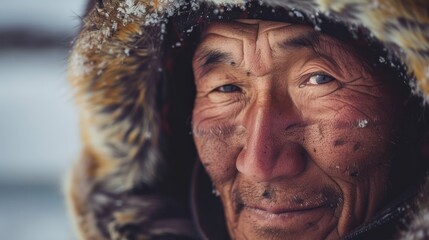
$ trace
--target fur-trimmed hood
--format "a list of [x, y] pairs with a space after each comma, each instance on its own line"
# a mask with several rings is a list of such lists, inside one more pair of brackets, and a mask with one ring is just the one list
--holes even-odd
[[[404, 76], [415, 94], [420, 96], [424, 105], [429, 99], [429, 2], [424, 0], [266, 0], [262, 1], [224, 0], [99, 0], [90, 3], [80, 34], [76, 37], [69, 61], [69, 80], [75, 91], [76, 100], [80, 110], [83, 147], [82, 156], [71, 172], [68, 182], [68, 198], [71, 211], [82, 239], [159, 239], [163, 237], [181, 236], [183, 240], [198, 238], [187, 205], [189, 191], [186, 187], [190, 179], [195, 153], [191, 142], [177, 142], [176, 135], [187, 136], [187, 141], [191, 141], [188, 114], [180, 108], [192, 109], [192, 98], [182, 93], [187, 91], [191, 97], [192, 86], [181, 83], [173, 73], [184, 71], [181, 76], [193, 76], [171, 63], [191, 48], [182, 39], [190, 36], [200, 20], [205, 18], [220, 19], [231, 9], [245, 9], [256, 3], [276, 9], [281, 8], [291, 18], [297, 19], [304, 18], [318, 30], [323, 31], [323, 18], [344, 24], [351, 32], [365, 29], [367, 37], [383, 45], [380, 63], [389, 64], [394, 68], [405, 68]], [[420, 220], [418, 216], [414, 226], [429, 224], [428, 215], [424, 215]], [[409, 231], [406, 239], [419, 239]], [[427, 228], [421, 235], [416, 236], [429, 236]], [[185, 21], [182, 25], [176, 23], [171, 21]]]

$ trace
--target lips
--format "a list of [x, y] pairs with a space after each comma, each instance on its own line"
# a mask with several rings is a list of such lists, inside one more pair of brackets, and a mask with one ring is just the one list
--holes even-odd
[[266, 199], [259, 197], [250, 197], [246, 194], [245, 196], [235, 193], [233, 197], [236, 213], [238, 213], [245, 208], [261, 211], [273, 214], [290, 213], [297, 212], [306, 211], [323, 207], [335, 208], [342, 199], [336, 194], [329, 194], [325, 193], [311, 194], [302, 195], [299, 197], [296, 196], [292, 197], [278, 197], [270, 199]]
[[327, 204], [323, 204], [321, 205], [317, 205], [302, 207], [297, 206], [291, 207], [285, 207], [263, 206], [259, 205], [253, 206], [244, 206], [240, 214], [241, 222], [251, 226], [257, 229], [281, 229], [286, 232], [293, 233], [298, 233], [302, 231], [307, 231], [310, 226], [315, 226], [321, 223], [322, 219], [326, 219], [325, 217], [333, 216], [333, 209]]
[[[260, 222], [265, 222], [268, 224], [281, 225], [290, 224], [293, 219], [297, 218], [301, 220], [306, 221], [312, 218], [316, 218], [321, 217], [322, 212], [332, 211], [329, 203], [325, 197], [326, 200], [322, 202], [323, 201], [312, 202], [312, 204], [309, 202], [296, 205], [280, 206], [277, 204], [262, 204], [264, 203], [256, 204], [243, 204], [242, 213], [253, 219], [256, 219]], [[297, 223], [296, 220], [294, 224], [299, 224], [299, 220]]]
[[279, 207], [271, 206], [251, 205], [244, 205], [244, 208], [250, 211], [261, 213], [274, 215], [291, 214], [295, 214], [304, 213], [304, 212], [326, 207], [329, 205], [326, 203], [325, 203], [313, 206], [308, 206], [302, 207], [304, 206], [288, 207]]

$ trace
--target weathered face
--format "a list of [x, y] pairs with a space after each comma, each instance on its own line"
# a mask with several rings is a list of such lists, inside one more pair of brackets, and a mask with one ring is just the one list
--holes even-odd
[[224, 208], [229, 232], [233, 239], [334, 239], [344, 235], [370, 218], [385, 202], [391, 156], [395, 113], [392, 92], [386, 84], [373, 76], [347, 46], [335, 39], [319, 33], [307, 26], [254, 20], [212, 23], [205, 31], [193, 59], [193, 67], [197, 92], [193, 114], [193, 133], [199, 156], [220, 195]]

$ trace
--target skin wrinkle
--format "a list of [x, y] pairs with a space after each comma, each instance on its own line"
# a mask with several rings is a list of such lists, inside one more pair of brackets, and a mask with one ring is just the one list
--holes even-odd
[[[243, 32], [229, 27], [228, 23], [215, 23], [208, 27], [196, 52], [193, 63], [197, 93], [193, 115], [193, 134], [199, 156], [220, 196], [224, 207], [229, 233], [235, 239], [293, 238], [316, 239], [322, 237], [336, 239], [369, 219], [383, 202], [392, 146], [389, 141], [394, 137], [392, 117], [395, 111], [386, 107], [390, 100], [389, 91], [373, 78], [346, 47], [330, 38], [322, 36], [319, 44], [311, 48], [279, 49], [278, 45], [288, 39], [295, 39], [313, 33], [311, 28], [290, 24], [281, 31], [273, 32], [263, 29], [272, 23], [256, 21], [260, 28]], [[277, 217], [267, 222], [257, 211], [267, 212], [303, 206], [316, 207], [316, 211], [308, 210], [308, 217], [299, 217], [288, 220]], [[201, 76], [201, 71], [198, 67], [201, 51], [208, 51], [213, 49], [231, 54], [233, 58], [213, 64], [210, 73]], [[333, 81], [318, 85], [308, 84], [298, 87], [314, 73], [325, 72], [334, 77]], [[333, 148], [336, 139], [346, 139], [341, 146]], [[323, 203], [323, 195], [327, 195], [327, 206], [316, 206]], [[225, 91], [218, 87], [226, 85], [236, 86]], [[358, 124], [363, 120], [369, 121], [363, 127]], [[263, 210], [252, 210], [252, 205]], [[359, 151], [354, 150], [359, 142]], [[330, 61], [323, 56], [331, 56]]]
[[230, 54], [215, 50], [212, 50], [202, 54], [204, 55], [201, 57], [200, 61], [205, 60], [201, 66], [199, 67], [204, 67], [209, 65], [223, 62], [228, 61], [230, 61], [232, 58]]
[[[222, 37], [235, 39], [243, 42], [242, 46], [243, 50], [243, 53], [248, 52], [255, 52], [256, 59], [255, 63], [256, 62], [262, 58], [260, 49], [257, 48], [259, 39], [258, 36], [263, 33], [274, 30], [281, 30], [293, 25], [281, 26], [276, 26], [274, 23], [272, 27], [271, 27], [267, 29], [260, 30], [259, 25], [260, 24], [245, 24], [244, 26], [248, 27], [249, 25], [254, 26], [256, 27], [257, 31], [257, 33], [254, 40], [252, 41], [256, 41], [256, 44], [248, 44], [248, 41], [236, 35], [229, 34], [229, 32], [221, 31], [214, 31], [209, 34], [206, 35], [208, 36], [213, 35], [217, 35]], [[239, 32], [243, 32], [247, 34], [251, 34], [253, 32], [249, 31], [245, 31], [246, 28], [242, 28], [236, 27], [241, 31]], [[249, 45], [255, 46], [254, 47], [253, 51], [245, 47]], [[243, 58], [243, 59], [240, 63], [245, 66], [248, 64], [243, 60], [247, 58]], [[267, 51], [265, 52], [269, 53], [273, 52], [271, 46], [273, 44], [267, 44], [271, 47], [270, 48], [271, 51]], [[326, 57], [328, 59], [330, 58], [327, 54]], [[249, 56], [249, 58], [255, 57], [253, 56]], [[266, 39], [269, 41], [269, 38]], [[290, 39], [288, 40], [292, 40], [294, 39]], [[315, 53], [317, 53], [316, 50]]]
[[[376, 122], [375, 120], [370, 118], [371, 117], [365, 114], [365, 113], [360, 110], [359, 110], [357, 106], [347, 106], [353, 108], [357, 111], [365, 115], [366, 119], [368, 119], [371, 123], [375, 123]], [[392, 145], [395, 145], [395, 142], [390, 139], [385, 139], [381, 133], [379, 132], [378, 134], [379, 140], [382, 140]], [[375, 127], [378, 125], [374, 125], [373, 128], [374, 128], [376, 132], [377, 131], [379, 130]], [[341, 100], [337, 99], [337, 101], [345, 103]], [[342, 110], [340, 108], [340, 110], [338, 112]]]
[[[266, 59], [271, 59], [272, 55], [273, 49], [271, 48], [272, 44], [270, 44], [270, 37], [263, 38], [268, 44], [270, 51], [265, 51], [266, 54], [271, 55], [265, 58], [261, 55], [263, 54], [261, 50], [258, 46], [261, 40], [259, 36], [263, 35], [268, 36], [270, 31], [277, 30], [281, 30], [290, 26], [291, 25], [283, 26], [285, 25], [280, 25], [276, 23], [271, 23], [261, 28], [259, 23], [257, 24], [244, 20], [238, 20], [238, 22], [245, 23], [246, 25], [255, 26], [257, 30], [255, 36], [255, 40], [252, 40], [257, 44], [250, 44], [245, 40], [243, 40], [243, 53], [249, 52], [251, 53], [255, 53], [255, 56], [249, 56], [250, 59], [255, 59], [255, 61], [249, 64], [254, 65], [258, 65], [257, 62], [263, 62], [268, 65], [272, 64]], [[253, 51], [246, 48], [249, 44], [254, 47]], [[252, 71], [251, 69], [246, 72], [248, 76], [252, 75]], [[256, 72], [265, 72], [261, 70], [262, 66], [258, 66], [259, 70]], [[246, 57], [243, 60], [242, 64], [245, 66], [247, 65], [245, 61]], [[258, 75], [263, 76], [264, 74]]]
[[[330, 56], [326, 54], [322, 54], [315, 52], [314, 53], [314, 54], [305, 61], [303, 62], [303, 66], [304, 65], [309, 62], [313, 61], [317, 59], [325, 60], [331, 64], [330, 68], [331, 67], [333, 69], [341, 69], [339, 64]], [[340, 78], [344, 78], [341, 76], [343, 76], [341, 72], [339, 74]], [[303, 75], [305, 75], [304, 73]]]
[[[201, 64], [197, 66], [199, 67], [193, 67], [198, 71], [195, 71], [196, 75], [196, 79], [203, 79], [204, 76], [210, 72], [211, 71], [203, 70], [201, 69], [204, 68], [204, 64]], [[229, 56], [228, 61], [240, 62], [239, 66], [241, 64], [243, 60], [235, 59], [231, 54], [223, 52], [220, 50], [216, 49], [211, 51], [216, 51], [220, 52], [225, 55]], [[227, 38], [229, 37], [221, 34], [211, 33], [205, 36], [202, 41], [207, 41], [207, 39], [209, 39], [213, 37], [218, 37]], [[196, 55], [195, 58], [204, 59], [205, 55], [204, 53], [206, 53], [206, 54], [212, 50], [207, 50], [201, 49], [202, 53]], [[242, 39], [236, 38], [234, 39], [240, 42], [241, 42], [241, 46], [244, 46], [243, 41]], [[225, 65], [225, 61], [221, 61], [220, 63], [224, 63]], [[236, 64], [232, 65], [235, 66], [235, 65]]]
[[232, 61], [233, 59], [231, 55], [227, 53], [223, 52], [219, 50], [206, 50], [208, 51], [203, 51], [198, 58], [197, 62], [203, 63], [197, 66], [198, 71], [202, 71], [200, 77], [201, 77], [209, 73], [211, 69], [210, 66], [216, 63], [219, 63], [227, 61]]
[[[351, 56], [352, 54], [344, 45], [337, 42], [332, 41], [323, 36], [318, 32], [308, 34], [304, 34], [295, 38], [288, 39], [280, 44], [279, 43], [279, 47], [283, 49], [291, 49], [307, 48], [311, 49], [314, 54], [315, 58], [319, 57], [328, 61], [337, 69], [342, 70], [348, 70], [348, 68], [340, 68], [340, 65], [330, 56], [333, 54], [339, 52], [336, 50], [340, 49], [342, 53], [347, 57], [335, 55], [339, 58], [339, 62], [345, 62], [346, 58]], [[340, 71], [340, 78], [344, 78], [344, 73]], [[327, 54], [323, 54], [322, 50], [328, 53]], [[321, 51], [317, 49], [320, 47]]]

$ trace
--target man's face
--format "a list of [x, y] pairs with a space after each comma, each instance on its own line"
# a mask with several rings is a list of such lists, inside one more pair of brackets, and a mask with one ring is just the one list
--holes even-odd
[[193, 59], [193, 67], [197, 92], [193, 114], [194, 139], [199, 156], [220, 196], [225, 212], [229, 233], [233, 239], [334, 239], [344, 235], [357, 226], [369, 220], [385, 201], [393, 143], [395, 124], [392, 120], [396, 114], [393, 108], [393, 95], [388, 86], [370, 74], [365, 66], [346, 45], [333, 38], [319, 33], [307, 26], [254, 20], [212, 23], [205, 31]]

